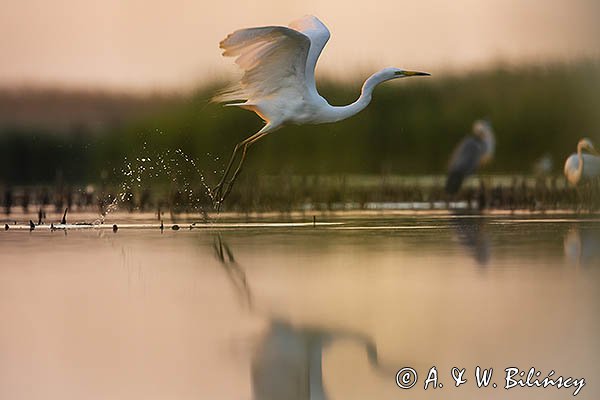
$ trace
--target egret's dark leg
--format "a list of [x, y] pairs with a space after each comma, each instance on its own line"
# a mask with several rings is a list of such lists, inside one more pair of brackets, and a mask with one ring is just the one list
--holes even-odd
[[[230, 160], [220, 181], [213, 190], [213, 202], [215, 203], [215, 207], [218, 212], [222, 203], [227, 195], [229, 193], [234, 182], [241, 169], [242, 164], [245, 158], [248, 145], [254, 142], [267, 133], [264, 129], [240, 142], [235, 146]], [[238, 151], [242, 146], [243, 150], [241, 159], [231, 180], [227, 182], [227, 186], [225, 190], [223, 190], [223, 186], [226, 182], [228, 176], [232, 167]]]
[[230, 192], [237, 177], [241, 171], [243, 163], [246, 157], [247, 151], [249, 147], [261, 138], [267, 134], [267, 132], [260, 132], [241, 143], [242, 147], [242, 155], [239, 163], [231, 179], [227, 184], [226, 188], [219, 202], [219, 206], [224, 200]]
[[223, 200], [225, 196], [222, 196], [223, 190], [222, 190], [225, 183], [232, 167], [238, 151], [240, 147], [245, 146], [252, 139], [259, 134], [255, 134], [237, 144], [234, 148], [232, 155], [228, 164], [220, 181], [217, 185], [213, 190], [213, 200], [218, 207]]
[[248, 145], [247, 143], [242, 146], [242, 154], [240, 160], [236, 169], [232, 176], [232, 178], [227, 182], [222, 195], [220, 197], [218, 207], [223, 202], [230, 192], [236, 179], [238, 175], [241, 170], [241, 168], [246, 156]]
[[236, 144], [233, 151], [232, 155], [227, 166], [221, 179], [217, 185], [213, 190], [213, 201], [216, 203], [220, 202], [221, 193], [223, 184], [224, 184], [227, 177], [235, 159], [238, 150], [240, 146], [244, 142], [239, 142], [241, 143]]

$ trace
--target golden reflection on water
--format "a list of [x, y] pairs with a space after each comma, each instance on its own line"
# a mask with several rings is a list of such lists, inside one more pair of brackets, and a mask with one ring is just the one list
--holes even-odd
[[[116, 398], [139, 399], [254, 399], [475, 398], [570, 398], [571, 389], [475, 389], [473, 368], [495, 368], [495, 381], [502, 387], [504, 367], [541, 370], [543, 378], [552, 368], [559, 375], [587, 378], [579, 398], [598, 397], [599, 273], [597, 258], [572, 259], [570, 248], [599, 248], [595, 221], [523, 222], [493, 217], [405, 218], [392, 220], [366, 219], [340, 226], [230, 229], [219, 234], [206, 231], [95, 231], [43, 232], [2, 232], [0, 247], [0, 399], [97, 399]], [[407, 392], [396, 387], [395, 372], [408, 365], [419, 372], [419, 383]], [[424, 391], [422, 385], [429, 368], [436, 365], [445, 388]], [[449, 373], [453, 366], [466, 368], [469, 383], [454, 389]]]

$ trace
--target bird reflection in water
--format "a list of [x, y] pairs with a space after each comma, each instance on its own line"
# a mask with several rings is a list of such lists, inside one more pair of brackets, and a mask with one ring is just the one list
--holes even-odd
[[369, 362], [374, 368], [379, 368], [376, 347], [373, 341], [366, 336], [348, 331], [336, 331], [332, 329], [307, 328], [295, 327], [285, 321], [273, 319], [266, 334], [262, 339], [252, 359], [252, 377], [254, 398], [258, 400], [293, 399], [308, 399], [315, 400], [328, 398], [323, 384], [322, 373], [322, 352], [327, 346], [337, 340], [352, 340], [365, 346]]
[[491, 241], [488, 233], [485, 227], [486, 223], [484, 216], [472, 215], [474, 216], [459, 216], [452, 220], [456, 239], [463, 247], [467, 249], [473, 258], [479, 265], [484, 266], [488, 264], [491, 256]]
[[584, 266], [588, 267], [594, 265], [600, 265], [600, 229], [595, 227], [573, 226], [565, 234], [563, 243], [565, 256], [569, 263], [579, 266]]
[[214, 239], [213, 248], [216, 258], [223, 267], [230, 281], [233, 285], [236, 293], [241, 300], [241, 303], [251, 309], [252, 307], [252, 295], [247, 280], [245, 272], [236, 261], [232, 251], [228, 245], [222, 239], [221, 235], [217, 234]]
[[[323, 382], [322, 367], [322, 351], [336, 340], [350, 340], [364, 347], [370, 364], [376, 372], [383, 373], [388, 378], [396, 373], [395, 367], [385, 367], [379, 363], [376, 345], [372, 339], [366, 335], [348, 330], [323, 327], [293, 325], [282, 318], [267, 315], [268, 327], [260, 339], [252, 356], [251, 367], [251, 374], [254, 400], [324, 400], [328, 398]], [[252, 297], [244, 269], [236, 262], [230, 247], [217, 235], [214, 241], [214, 247], [216, 258], [224, 268], [230, 280], [251, 312], [256, 312], [251, 302]]]

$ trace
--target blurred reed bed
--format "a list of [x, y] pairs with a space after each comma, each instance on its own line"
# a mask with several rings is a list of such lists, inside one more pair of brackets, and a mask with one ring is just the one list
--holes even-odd
[[[556, 211], [582, 213], [593, 213], [600, 210], [600, 182], [589, 182], [576, 188], [569, 186], [562, 177], [547, 177], [486, 175], [468, 180], [457, 195], [449, 196], [444, 193], [444, 176], [352, 175], [302, 176], [282, 174], [270, 176], [247, 173], [236, 185], [222, 210], [242, 214], [274, 212], [284, 214], [294, 212], [362, 210], [425, 210], [446, 209], [481, 210], [485, 209], [514, 211], [521, 210], [536, 212]], [[128, 188], [124, 192], [122, 185], [114, 186], [106, 183], [101, 185], [73, 186], [26, 186], [4, 187], [0, 198], [5, 221], [11, 221], [11, 213], [28, 214], [42, 218], [41, 213], [52, 212], [61, 215], [66, 207], [70, 213], [85, 212], [94, 212], [102, 216], [114, 210], [135, 212], [154, 212], [159, 220], [165, 215], [173, 220], [183, 215], [196, 219], [206, 219], [213, 214], [212, 201], [206, 188], [198, 183], [179, 186], [173, 184]]]
[[[528, 175], [536, 160], [546, 153], [554, 160], [552, 173], [559, 175], [565, 158], [574, 152], [578, 138], [585, 136], [600, 144], [600, 60], [588, 60], [568, 64], [508, 66], [456, 75], [433, 74], [431, 79], [391, 83], [379, 88], [370, 107], [355, 117], [339, 123], [319, 126], [291, 126], [274, 133], [251, 149], [243, 174], [276, 175], [282, 168], [294, 175], [354, 175], [443, 174], [454, 146], [469, 130], [474, 119], [485, 117], [492, 121], [497, 137], [496, 158], [484, 173]], [[116, 185], [125, 160], [179, 150], [196, 160], [199, 168], [214, 186], [235, 144], [261, 128], [262, 122], [252, 113], [209, 103], [209, 99], [223, 83], [214, 82], [189, 94], [141, 97], [122, 95], [52, 93], [30, 91], [19, 96], [0, 92], [0, 105], [11, 112], [0, 112], [0, 185], [48, 184], [59, 174], [70, 184], [98, 183], [104, 175]], [[354, 100], [360, 92], [360, 85], [329, 80], [320, 85], [320, 92], [334, 104], [344, 104]]]

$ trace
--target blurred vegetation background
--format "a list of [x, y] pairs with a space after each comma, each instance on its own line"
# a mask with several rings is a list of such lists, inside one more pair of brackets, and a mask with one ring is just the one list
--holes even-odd
[[[489, 174], [529, 174], [536, 160], [546, 153], [554, 159], [554, 172], [561, 175], [564, 159], [575, 150], [578, 138], [587, 136], [600, 145], [600, 60], [589, 60], [575, 63], [538, 66], [502, 67], [461, 75], [403, 80], [382, 85], [376, 91], [371, 105], [359, 115], [340, 123], [317, 126], [290, 126], [272, 134], [252, 148], [245, 166], [245, 173], [275, 175], [283, 171], [291, 175], [368, 174], [443, 174], [452, 149], [469, 130], [474, 119], [486, 117], [493, 123], [497, 138], [497, 150], [494, 162], [485, 169]], [[101, 180], [119, 182], [126, 161], [179, 151], [194, 159], [197, 167], [211, 186], [217, 182], [235, 144], [261, 128], [262, 122], [253, 113], [210, 103], [209, 98], [223, 83], [219, 82], [201, 88], [189, 95], [151, 95], [145, 97], [105, 93], [28, 90], [5, 90], [0, 92], [0, 184], [16, 185], [53, 183], [58, 178], [72, 184], [84, 184]], [[319, 91], [334, 105], [350, 103], [358, 96], [361, 83], [321, 81]]]

